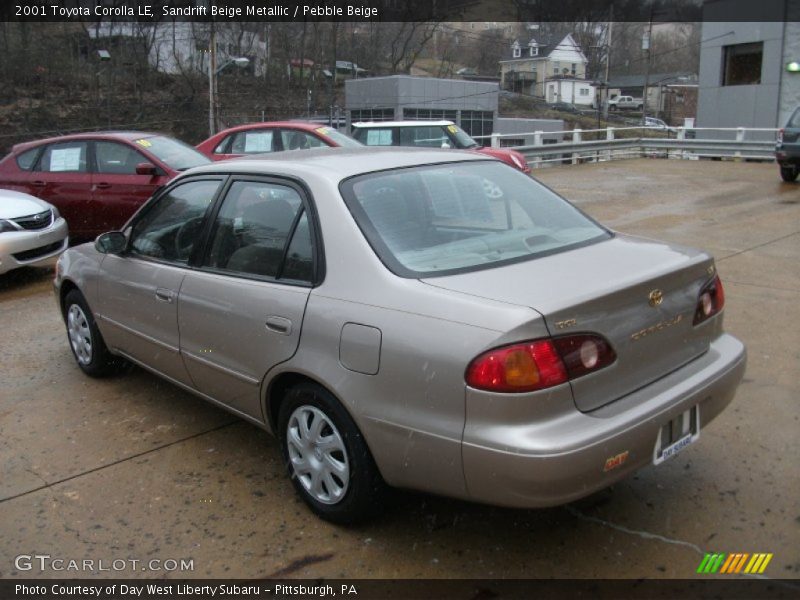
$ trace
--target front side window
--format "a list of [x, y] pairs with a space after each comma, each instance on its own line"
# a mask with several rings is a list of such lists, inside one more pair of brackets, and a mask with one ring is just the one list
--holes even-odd
[[282, 145], [284, 150], [296, 150], [317, 148], [328, 146], [324, 142], [315, 136], [304, 131], [294, 130], [281, 130]]
[[800, 108], [798, 108], [790, 118], [786, 126], [788, 128], [800, 128]]
[[95, 143], [95, 154], [97, 166], [97, 172], [108, 174], [115, 174], [136, 175], [136, 165], [145, 162], [150, 162], [140, 153], [131, 147], [115, 142], [99, 141]]
[[49, 145], [45, 150], [41, 159], [37, 170], [47, 172], [61, 172], [84, 173], [88, 171], [87, 162], [87, 151], [88, 143], [84, 141], [76, 142], [65, 142]]
[[451, 147], [452, 143], [442, 126], [436, 125], [434, 126], [426, 126], [404, 127], [400, 128], [400, 146], [406, 146], [425, 147], [434, 148]]
[[237, 181], [232, 184], [222, 204], [213, 229], [208, 256], [204, 264], [212, 269], [247, 275], [307, 281], [311, 282], [312, 268], [312, 246], [308, 223], [301, 198], [295, 189], [280, 184], [261, 182]]
[[221, 180], [198, 180], [177, 185], [158, 198], [141, 219], [136, 222], [131, 233], [131, 250], [135, 255], [183, 264], [188, 262], [201, 231], [204, 218], [221, 184]]
[[181, 171], [194, 167], [202, 165], [209, 164], [211, 161], [192, 147], [175, 139], [163, 136], [152, 136], [135, 140], [135, 144], [151, 153], [164, 163], [174, 170]]
[[435, 276], [478, 269], [531, 259], [609, 238], [610, 234], [560, 197], [532, 179], [506, 165], [489, 161], [436, 165], [381, 172], [352, 178], [341, 183], [341, 191], [348, 207], [373, 248], [385, 264], [396, 274], [406, 277]]

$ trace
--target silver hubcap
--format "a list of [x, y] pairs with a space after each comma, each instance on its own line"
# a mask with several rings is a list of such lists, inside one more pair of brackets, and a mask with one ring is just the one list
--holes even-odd
[[345, 446], [341, 436], [331, 420], [320, 409], [306, 405], [297, 408], [290, 417], [287, 427], [287, 447], [294, 474], [308, 493], [317, 501], [324, 504], [334, 504], [340, 501], [346, 494], [349, 482], [349, 465]]
[[92, 359], [92, 341], [90, 328], [86, 316], [78, 304], [73, 304], [68, 308], [67, 319], [67, 325], [71, 346], [79, 363], [85, 365], [90, 363]]

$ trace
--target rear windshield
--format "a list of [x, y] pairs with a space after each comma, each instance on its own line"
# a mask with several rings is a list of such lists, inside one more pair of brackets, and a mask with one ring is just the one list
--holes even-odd
[[432, 165], [378, 172], [349, 179], [340, 185], [343, 197], [359, 226], [382, 261], [396, 274], [406, 277], [422, 277], [470, 271], [530, 259], [610, 238], [610, 233], [556, 194], [534, 180], [505, 164], [493, 161]]
[[154, 155], [173, 169], [181, 171], [194, 167], [211, 163], [212, 161], [187, 144], [171, 138], [163, 136], [154, 136], [136, 140], [135, 143]]

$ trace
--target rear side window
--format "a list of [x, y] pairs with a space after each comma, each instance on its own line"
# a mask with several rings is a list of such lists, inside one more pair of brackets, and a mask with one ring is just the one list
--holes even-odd
[[390, 146], [395, 145], [394, 132], [393, 128], [370, 128], [366, 129], [360, 129], [356, 131], [356, 138], [364, 144], [370, 146]]
[[313, 273], [312, 243], [301, 197], [293, 188], [279, 184], [263, 182], [237, 181], [232, 184], [223, 202], [214, 226], [209, 253], [205, 264], [212, 269], [245, 275], [311, 282]]
[[87, 149], [88, 143], [83, 141], [77, 142], [66, 142], [49, 145], [44, 152], [38, 168], [39, 171], [50, 172], [74, 172], [83, 173], [88, 171], [87, 164]]
[[19, 168], [26, 171], [30, 171], [32, 169], [39, 151], [39, 148], [33, 148], [35, 149], [28, 150], [20, 154], [16, 157], [16, 161]]

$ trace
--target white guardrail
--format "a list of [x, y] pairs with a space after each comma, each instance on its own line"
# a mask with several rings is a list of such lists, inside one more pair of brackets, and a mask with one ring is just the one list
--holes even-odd
[[[530, 166], [536, 168], [552, 163], [563, 164], [606, 161], [615, 159], [645, 157], [695, 160], [701, 158], [721, 158], [773, 160], [778, 128], [672, 128], [638, 127], [613, 127], [589, 130], [539, 131], [524, 133], [494, 134], [487, 136], [472, 136], [477, 140], [489, 140], [492, 147], [508, 147], [520, 152], [525, 156]], [[505, 138], [532, 138], [535, 142], [531, 145], [502, 145], [501, 140]], [[622, 131], [643, 133], [637, 137], [617, 137], [617, 133]], [[647, 137], [644, 132], [662, 133], [664, 137]], [[554, 137], [572, 138], [568, 141], [550, 142]], [[584, 140], [587, 135], [601, 139]], [[721, 136], [711, 132], [722, 132]]]

